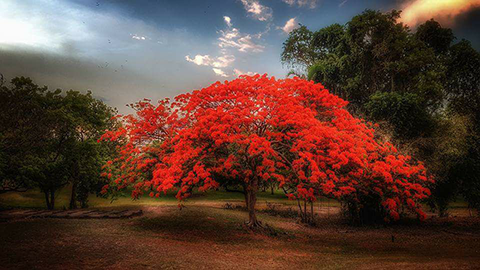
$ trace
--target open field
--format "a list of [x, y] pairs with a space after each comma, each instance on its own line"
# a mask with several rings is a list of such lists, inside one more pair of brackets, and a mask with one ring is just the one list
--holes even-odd
[[[113, 269], [124, 268], [179, 269], [228, 269], [234, 265], [236, 269], [343, 269], [347, 268], [366, 269], [406, 268], [421, 269], [471, 269], [480, 267], [480, 220], [476, 217], [459, 217], [447, 219], [430, 218], [427, 222], [420, 224], [413, 222], [385, 227], [354, 227], [346, 225], [338, 216], [338, 204], [323, 201], [317, 204], [319, 223], [317, 227], [308, 227], [297, 223], [294, 218], [287, 218], [259, 212], [259, 218], [274, 229], [268, 234], [254, 234], [241, 225], [247, 218], [247, 213], [239, 209], [232, 210], [222, 209], [226, 202], [240, 203], [241, 197], [230, 193], [216, 192], [203, 197], [199, 195], [187, 202], [181, 211], [177, 206], [177, 202], [168, 196], [157, 200], [146, 198], [134, 203], [128, 198], [123, 198], [111, 204], [103, 199], [92, 199], [91, 204], [97, 208], [111, 207], [121, 209], [127, 208], [142, 209], [145, 214], [141, 217], [129, 219], [29, 219], [0, 222], [0, 245], [2, 249], [0, 256], [0, 269], [22, 268], [57, 269], [102, 268]], [[279, 194], [260, 193], [260, 209], [265, 208], [265, 201], [288, 205], [288, 201]], [[39, 203], [33, 192], [7, 196], [18, 196], [16, 202], [9, 197], [11, 204], [16, 203], [26, 207], [31, 203]], [[58, 202], [68, 202], [68, 191], [59, 195]], [[454, 213], [466, 213], [458, 206]], [[5, 205], [6, 197], [2, 196], [1, 202]]]

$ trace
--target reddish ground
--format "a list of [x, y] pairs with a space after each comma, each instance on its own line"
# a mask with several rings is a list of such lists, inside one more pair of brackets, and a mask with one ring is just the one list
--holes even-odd
[[180, 210], [173, 206], [144, 207], [145, 216], [131, 219], [27, 219], [0, 222], [0, 269], [96, 269], [100, 268], [113, 269], [270, 269], [390, 269], [394, 268], [423, 269], [469, 269], [480, 268], [480, 222], [478, 218], [430, 219], [422, 224], [407, 224], [388, 227], [353, 227], [345, 225], [334, 215], [322, 216], [317, 227], [313, 228], [298, 224], [292, 219], [260, 214], [260, 218], [273, 227], [275, 236], [250, 232], [241, 225], [247, 214], [239, 210], [226, 210], [213, 205], [195, 205]]

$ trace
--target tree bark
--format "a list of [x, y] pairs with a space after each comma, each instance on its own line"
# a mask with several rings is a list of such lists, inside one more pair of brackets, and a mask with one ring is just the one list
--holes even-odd
[[52, 189], [50, 192], [50, 202], [51, 210], [53, 210], [55, 206], [55, 190]]
[[46, 201], [47, 209], [51, 210], [52, 208], [50, 202], [49, 196], [49, 192], [47, 191], [44, 192]]
[[245, 188], [245, 200], [249, 215], [249, 220], [247, 224], [250, 228], [255, 228], [262, 227], [261, 223], [257, 219], [255, 211], [255, 207], [257, 199], [256, 194], [258, 190], [258, 180], [259, 179], [255, 178], [248, 183], [247, 184]]
[[76, 181], [73, 181], [71, 195], [70, 203], [69, 208], [72, 209], [77, 209], [76, 191], [77, 185]]

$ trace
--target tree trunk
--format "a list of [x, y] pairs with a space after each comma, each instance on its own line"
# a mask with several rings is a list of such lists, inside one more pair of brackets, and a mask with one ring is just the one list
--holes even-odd
[[70, 203], [69, 208], [72, 209], [77, 209], [76, 190], [77, 186], [77, 182], [75, 181], [73, 181], [71, 195]]
[[310, 202], [311, 206], [311, 223], [313, 224], [315, 219], [314, 218], [314, 205], [313, 201]]
[[53, 210], [55, 206], [55, 190], [52, 189], [50, 192], [50, 202], [51, 210]]
[[261, 223], [257, 219], [255, 211], [255, 207], [257, 199], [256, 194], [258, 190], [258, 180], [259, 179], [255, 178], [248, 183], [247, 184], [245, 188], [245, 200], [249, 215], [249, 220], [247, 224], [250, 228], [253, 228], [262, 227]]
[[305, 219], [304, 215], [304, 212], [302, 211], [301, 202], [300, 204], [300, 200], [301, 199], [297, 198], [297, 204], [298, 206], [301, 219], [301, 220], [303, 223]]
[[49, 193], [50, 192], [46, 191], [44, 192], [46, 201], [47, 209], [52, 210], [51, 203], [50, 205]]
[[274, 185], [272, 182], [271, 189], [271, 195], [274, 195]]

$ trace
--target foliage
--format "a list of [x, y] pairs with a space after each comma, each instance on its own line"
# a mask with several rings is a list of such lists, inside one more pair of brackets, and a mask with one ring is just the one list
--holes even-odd
[[307, 67], [313, 64], [317, 58], [312, 39], [314, 34], [303, 25], [299, 27], [290, 32], [289, 37], [283, 44], [284, 49], [281, 56], [282, 62], [286, 64], [295, 70], [302, 70]]
[[377, 121], [386, 121], [392, 124], [394, 135], [398, 138], [413, 138], [427, 135], [432, 132], [433, 120], [431, 116], [422, 104], [422, 100], [418, 95], [411, 93], [400, 93], [394, 92], [386, 93], [378, 92], [371, 96], [369, 101], [365, 105], [366, 112], [370, 119]]
[[330, 93], [321, 85], [298, 78], [277, 80], [272, 76], [244, 76], [232, 81], [223, 83], [217, 82], [206, 88], [177, 96], [174, 101], [164, 100], [155, 105], [146, 100], [135, 104], [136, 114], [123, 117], [125, 122], [124, 127], [107, 132], [101, 137], [105, 141], [120, 141], [119, 149], [120, 157], [108, 162], [103, 175], [113, 181], [103, 189], [105, 193], [133, 186], [132, 197], [137, 198], [146, 191], [153, 197], [174, 188], [178, 189], [177, 198], [182, 200], [188, 197], [195, 188], [205, 191], [233, 184], [242, 188], [249, 213], [249, 226], [259, 226], [255, 213], [256, 193], [263, 183], [272, 181], [289, 190], [288, 198], [311, 203], [320, 195], [336, 198], [343, 201], [356, 202], [360, 208], [364, 198], [374, 197], [378, 199], [387, 220], [397, 220], [401, 208], [409, 209], [423, 219], [424, 215], [419, 202], [429, 196], [430, 192], [426, 187], [432, 180], [427, 178], [424, 166], [407, 156], [400, 154], [392, 145], [377, 138], [372, 124], [356, 118], [346, 111], [347, 102]]
[[451, 29], [447, 28], [443, 28], [439, 23], [432, 19], [428, 20], [428, 21], [421, 25], [416, 29], [415, 36], [417, 39], [423, 41], [428, 47], [433, 48], [437, 55], [441, 54], [445, 54], [449, 51], [451, 43], [453, 42], [455, 38]]
[[[349, 110], [359, 115], [366, 115], [369, 121], [382, 121], [386, 126], [391, 127], [394, 141], [406, 146], [421, 159], [426, 161], [439, 180], [434, 190], [436, 207], [443, 215], [449, 202], [459, 195], [470, 198], [478, 197], [469, 193], [475, 191], [478, 184], [476, 164], [480, 164], [480, 160], [475, 142], [480, 135], [480, 71], [480, 55], [465, 39], [453, 45], [455, 38], [451, 29], [443, 28], [439, 23], [432, 19], [420, 25], [413, 31], [398, 21], [401, 12], [395, 11], [383, 13], [377, 11], [367, 10], [353, 18], [344, 25], [333, 24], [314, 32], [306, 28], [298, 31], [312, 34], [301, 36], [312, 40], [299, 39], [297, 34], [288, 38], [282, 54], [282, 61], [287, 64], [303, 63], [309, 79], [323, 84], [334, 93], [350, 102]], [[444, 127], [459, 127], [462, 131], [462, 123], [467, 123], [470, 136], [463, 136], [461, 142], [450, 144], [450, 137], [455, 136], [456, 131], [448, 128], [449, 133], [445, 134]], [[303, 55], [313, 55], [312, 60], [304, 61]], [[463, 154], [454, 158], [450, 155], [454, 152]], [[311, 44], [310, 46], [299, 46], [294, 43]], [[446, 150], [445, 145], [459, 148]], [[467, 120], [458, 122], [463, 116]], [[310, 50], [301, 52], [296, 50]], [[472, 149], [465, 149], [466, 145]], [[472, 201], [472, 206], [477, 204]]]
[[[12, 79], [11, 86], [3, 85], [0, 90], [0, 102], [3, 109], [0, 119], [0, 153], [2, 166], [1, 177], [3, 192], [10, 191], [26, 190], [34, 187], [39, 188], [45, 195], [47, 207], [52, 210], [55, 205], [55, 193], [61, 188], [71, 183], [73, 187], [71, 207], [75, 207], [77, 199], [85, 206], [87, 196], [79, 194], [92, 191], [91, 186], [100, 181], [99, 175], [103, 161], [101, 155], [103, 146], [96, 142], [102, 132], [111, 123], [112, 110], [100, 101], [92, 97], [91, 93], [84, 94], [74, 91], [68, 91], [63, 94], [60, 90], [48, 91], [47, 87], [40, 87], [33, 83], [31, 79], [22, 77]], [[76, 189], [77, 185], [83, 187], [77, 197]]]
[[463, 40], [452, 46], [450, 50], [450, 57], [448, 63], [447, 76], [448, 74], [448, 97], [451, 103], [451, 107], [456, 111], [462, 114], [467, 114], [472, 116], [477, 123], [480, 123], [480, 113], [479, 109], [480, 103], [480, 53], [474, 49], [468, 41]]
[[[308, 68], [308, 78], [323, 83], [335, 93], [348, 100], [356, 107], [363, 109], [370, 96], [377, 92], [408, 92], [416, 94], [423, 99], [429, 109], [435, 110], [439, 104], [442, 92], [442, 85], [438, 83], [444, 79], [444, 72], [435, 55], [434, 50], [411, 34], [406, 26], [397, 22], [400, 13], [396, 11], [385, 13], [368, 10], [354, 17], [344, 27], [336, 24], [323, 28], [313, 34], [312, 42], [316, 46], [311, 50], [322, 52]], [[289, 48], [285, 47], [284, 53]]]

